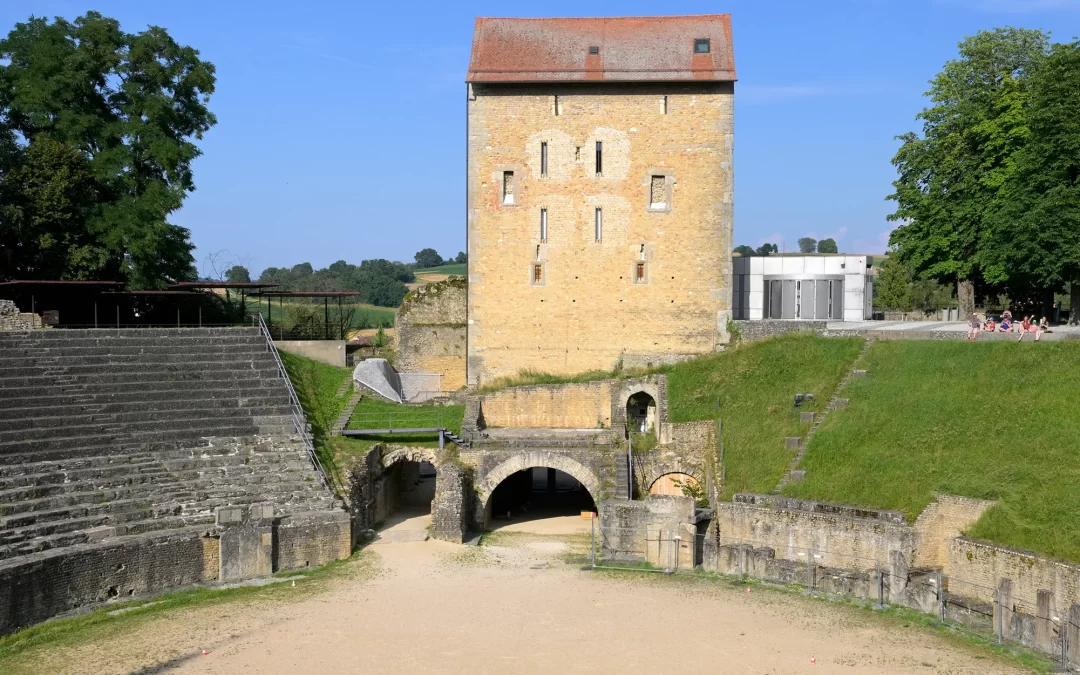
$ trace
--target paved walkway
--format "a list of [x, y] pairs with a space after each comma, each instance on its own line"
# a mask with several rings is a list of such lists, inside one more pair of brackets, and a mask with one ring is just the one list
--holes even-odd
[[[836, 321], [827, 323], [827, 331], [853, 331], [881, 333], [890, 337], [902, 337], [904, 333], [911, 333], [913, 338], [922, 333], [966, 334], [968, 327], [965, 322], [917, 321], [864, 321], [858, 322]], [[1058, 341], [1065, 339], [1080, 339], [1080, 327], [1060, 325], [1052, 327], [1050, 332], [1043, 335], [1041, 340]], [[1005, 339], [1011, 335], [1014, 340], [1020, 338], [1018, 333], [1000, 333], [979, 333], [981, 338]], [[1033, 340], [1034, 335], [1026, 336], [1024, 341]]]

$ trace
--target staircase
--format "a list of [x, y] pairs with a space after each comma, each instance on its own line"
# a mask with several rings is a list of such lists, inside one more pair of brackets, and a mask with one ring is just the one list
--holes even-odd
[[[336, 420], [334, 427], [331, 431], [331, 436], [340, 436], [342, 431], [346, 429], [352, 417], [353, 413], [363, 396], [363, 392], [359, 386], [354, 386], [352, 393], [342, 412]], [[338, 397], [344, 396], [352, 382], [351, 380], [346, 380], [337, 394]]]
[[786, 486], [803, 478], [806, 474], [798, 468], [807, 451], [810, 441], [827, 417], [830, 411], [845, 408], [849, 400], [840, 396], [851, 381], [857, 377], [864, 376], [866, 371], [861, 369], [860, 365], [875, 340], [871, 337], [866, 339], [851, 367], [833, 392], [823, 412], [814, 415], [814, 421], [805, 438], [801, 441], [797, 452], [778, 484], [771, 493], [778, 496]]
[[24, 555], [112, 538], [163, 530], [212, 528], [217, 506], [271, 502], [279, 516], [331, 511], [339, 508], [297, 427], [289, 386], [260, 328], [216, 328], [212, 329], [48, 330], [0, 333], [0, 567]]

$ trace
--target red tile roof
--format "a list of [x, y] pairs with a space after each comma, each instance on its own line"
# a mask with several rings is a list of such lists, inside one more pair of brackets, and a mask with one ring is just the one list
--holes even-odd
[[[683, 16], [534, 19], [477, 17], [467, 82], [478, 82], [670, 81], [732, 81], [736, 80], [729, 14]], [[695, 55], [694, 42], [701, 37], [710, 39], [710, 53]], [[599, 54], [589, 55], [589, 47], [599, 47]]]

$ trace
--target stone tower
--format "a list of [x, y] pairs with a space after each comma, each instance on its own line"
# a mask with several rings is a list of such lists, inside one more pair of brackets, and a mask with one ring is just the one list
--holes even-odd
[[729, 14], [696, 16], [557, 19], [477, 18], [467, 82], [467, 188], [469, 268], [467, 346], [468, 384], [475, 385], [527, 369], [563, 374], [660, 363], [714, 351], [727, 342], [730, 315], [733, 202], [733, 97], [735, 74]]

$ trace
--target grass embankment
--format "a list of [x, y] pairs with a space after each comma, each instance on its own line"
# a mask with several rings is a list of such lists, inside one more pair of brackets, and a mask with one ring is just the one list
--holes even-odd
[[[330, 433], [340, 414], [344, 411], [352, 392], [348, 387], [343, 396], [336, 396], [343, 384], [350, 381], [352, 369], [332, 366], [286, 352], [280, 352], [283, 361], [312, 429], [315, 446], [321, 462], [339, 486], [343, 478], [341, 470], [348, 457], [363, 456], [378, 443], [403, 446], [438, 448], [438, 433], [410, 434], [391, 434], [358, 438], [331, 437]], [[435, 415], [452, 433], [459, 434], [465, 406], [404, 405], [364, 396], [354, 410], [354, 417], [347, 429], [381, 427], [389, 422], [388, 413], [395, 416], [394, 427], [410, 427], [408, 418], [413, 415], [424, 427], [435, 426]]]
[[378, 570], [375, 556], [362, 549], [348, 559], [333, 561], [319, 568], [282, 573], [276, 576], [293, 578], [293, 581], [265, 585], [227, 588], [202, 587], [166, 593], [147, 600], [110, 604], [80, 615], [49, 621], [0, 638], [0, 671], [6, 675], [18, 675], [53, 671], [49, 663], [61, 662], [75, 654], [67, 654], [81, 647], [107, 645], [110, 640], [129, 640], [143, 629], [157, 635], [176, 631], [174, 622], [180, 617], [197, 618], [200, 613], [215, 611], [219, 606], [229, 603], [279, 603], [300, 601], [326, 590], [335, 579], [356, 580], [370, 578]]
[[340, 485], [341, 476], [333, 441], [339, 440], [331, 437], [330, 433], [338, 417], [345, 408], [352, 393], [351, 387], [345, 387], [343, 396], [336, 395], [346, 383], [351, 381], [351, 369], [333, 366], [283, 351], [278, 351], [312, 430], [316, 452], [326, 471], [330, 473], [332, 482]]
[[[807, 427], [799, 422], [799, 411], [820, 411], [857, 356], [862, 344], [861, 339], [825, 339], [803, 335], [791, 335], [746, 345], [718, 354], [661, 368], [668, 376], [669, 420], [675, 422], [722, 418], [726, 476], [724, 499], [737, 492], [769, 492], [775, 487], [797, 451], [784, 449], [784, 437], [804, 435]], [[798, 410], [792, 405], [795, 393], [813, 393], [816, 399]]]
[[934, 491], [1000, 501], [967, 533], [973, 537], [1080, 562], [1080, 464], [1076, 461], [1080, 424], [1075, 405], [1080, 399], [1080, 344], [944, 343], [913, 341], [892, 341], [875, 344], [866, 356], [867, 378], [852, 382], [847, 391], [849, 408], [832, 413], [815, 436], [801, 466], [808, 471], [806, 482], [788, 487], [788, 495], [904, 511], [911, 520], [932, 500]]

